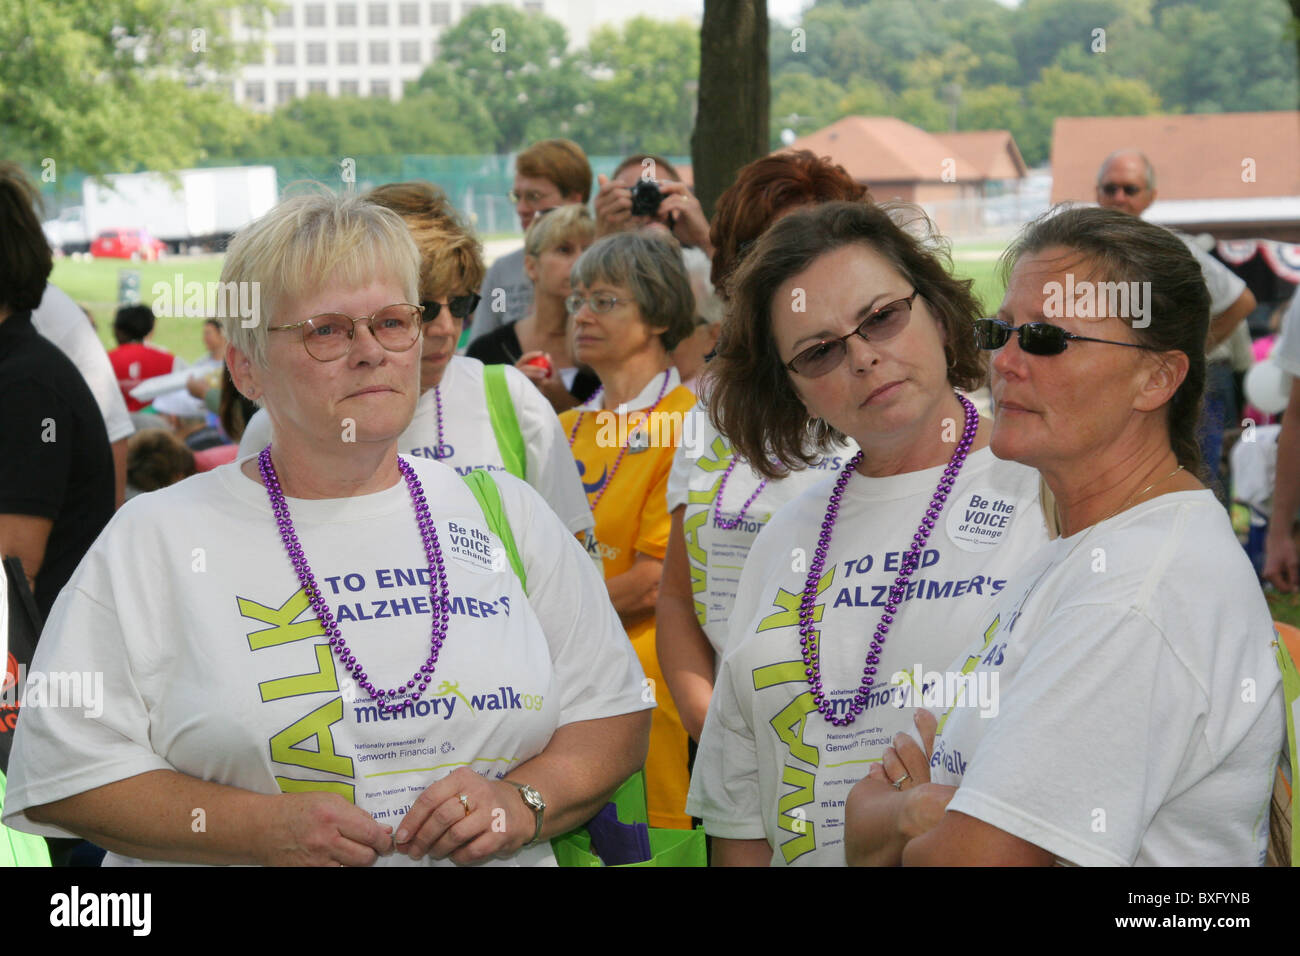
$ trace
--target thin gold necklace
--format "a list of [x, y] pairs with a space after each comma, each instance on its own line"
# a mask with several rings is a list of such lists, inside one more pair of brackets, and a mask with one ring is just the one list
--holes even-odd
[[[1105, 521], [1119, 514], [1140, 497], [1184, 470], [1184, 466], [1180, 465], [1175, 470], [1136, 494], [1131, 496], [1118, 508], [1105, 517], [1090, 525], [1081, 532], [1076, 532], [1078, 539], [1070, 548], [1063, 558], [1051, 560], [1021, 597], [1011, 618], [1013, 626], [1021, 608], [1049, 572], [1065, 563], [1091, 535], [1092, 530]], [[1059, 507], [1055, 507], [1058, 530], [1060, 525]]]
[[1138, 499], [1159, 485], [1172, 478], [1180, 472], [1184, 470], [1184, 466], [1180, 464], [1175, 470], [1134, 495], [1130, 496], [1119, 508], [1112, 512], [1104, 518], [1094, 524], [1099, 524], [1115, 516], [1125, 510]]
[[[1140, 497], [1184, 470], [1185, 466], [1179, 465], [1174, 471], [1128, 498], [1116, 509], [1101, 519], [1089, 525], [1086, 532], [1107, 520], [1114, 517], [1126, 509]], [[1056, 530], [1059, 535], [1062, 526], [1058, 502], [1053, 506], [1056, 522]]]

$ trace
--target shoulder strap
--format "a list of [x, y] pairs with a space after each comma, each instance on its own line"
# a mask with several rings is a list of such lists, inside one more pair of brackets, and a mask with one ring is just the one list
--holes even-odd
[[469, 487], [479, 504], [489, 528], [501, 541], [505, 549], [511, 565], [526, 594], [527, 592], [526, 575], [508, 519], [496, 484], [487, 470], [475, 469], [464, 475], [463, 479]]
[[[1291, 815], [1293, 824], [1300, 816], [1300, 788], [1294, 787], [1294, 777], [1297, 767], [1297, 730], [1294, 717], [1297, 703], [1300, 698], [1300, 674], [1297, 670], [1297, 663], [1300, 659], [1300, 630], [1274, 621], [1276, 636], [1275, 651], [1282, 676], [1286, 714], [1287, 737], [1286, 744], [1292, 777], [1291, 786]], [[1292, 841], [1290, 862], [1292, 866], [1300, 866], [1300, 845]]]
[[526, 458], [523, 439], [513, 402], [509, 392], [504, 365], [484, 365], [484, 378], [486, 401], [494, 436], [506, 470], [522, 480], [526, 480]]
[[1045, 481], [1040, 477], [1039, 487], [1040, 503], [1045, 524], [1050, 538], [1054, 539], [1061, 536], [1061, 530], [1060, 519], [1054, 495]]

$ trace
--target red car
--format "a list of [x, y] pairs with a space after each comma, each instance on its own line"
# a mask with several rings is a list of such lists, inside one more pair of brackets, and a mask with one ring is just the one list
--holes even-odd
[[99, 258], [118, 258], [136, 260], [156, 261], [166, 249], [166, 245], [143, 229], [115, 229], [101, 232], [91, 244], [89, 250], [92, 257]]

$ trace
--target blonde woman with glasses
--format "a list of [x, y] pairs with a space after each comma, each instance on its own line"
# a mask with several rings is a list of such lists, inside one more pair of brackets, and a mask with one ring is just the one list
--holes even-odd
[[518, 561], [505, 562], [506, 539], [465, 481], [439, 462], [398, 453], [420, 389], [419, 251], [398, 215], [355, 196], [312, 195], [290, 199], [234, 237], [221, 281], [259, 284], [261, 314], [225, 317], [228, 368], [241, 393], [262, 403], [272, 423], [272, 443], [256, 454], [127, 503], [87, 554], [47, 621], [34, 667], [103, 674], [101, 708], [26, 708], [15, 742], [4, 824], [44, 835], [76, 834], [106, 848], [110, 865], [153, 863], [368, 865], [451, 863], [554, 864], [547, 840], [587, 821], [644, 759], [649, 718], [639, 668], [594, 567], [540, 496], [522, 482], [497, 474], [493, 480]]

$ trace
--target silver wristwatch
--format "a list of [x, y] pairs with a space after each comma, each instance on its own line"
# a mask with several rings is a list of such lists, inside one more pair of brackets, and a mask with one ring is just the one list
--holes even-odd
[[524, 802], [534, 813], [536, 822], [535, 829], [532, 839], [523, 846], [530, 847], [539, 842], [543, 825], [543, 816], [546, 808], [546, 804], [540, 793], [532, 786], [511, 780], [503, 781], [515, 787], [520, 791], [520, 795]]

